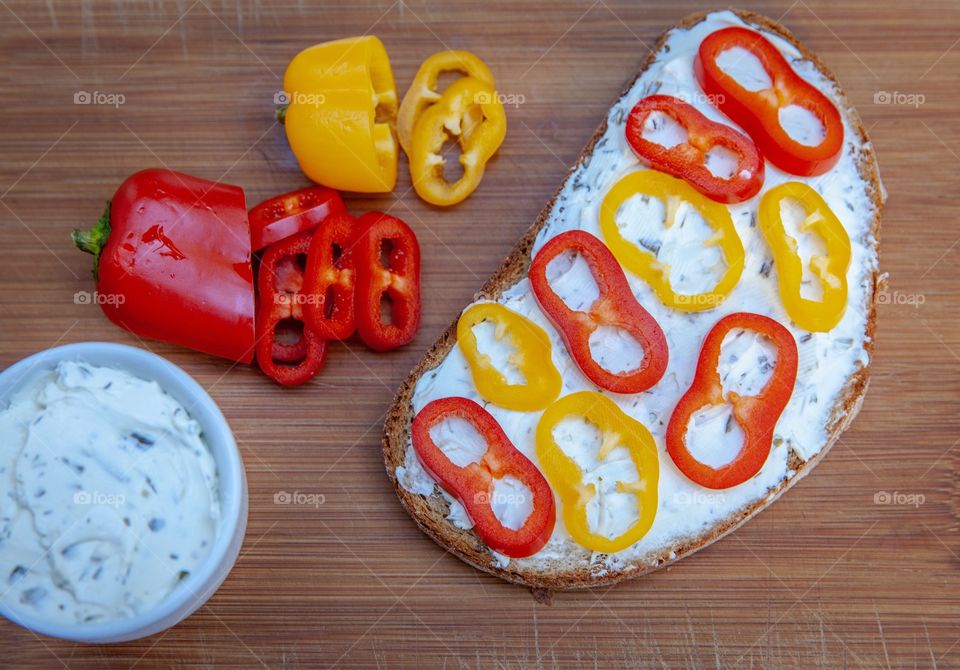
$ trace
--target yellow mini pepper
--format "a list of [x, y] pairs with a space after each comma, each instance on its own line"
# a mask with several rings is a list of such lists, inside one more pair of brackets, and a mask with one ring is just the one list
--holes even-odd
[[[506, 117], [503, 107], [492, 85], [471, 77], [462, 77], [448, 87], [437, 103], [427, 108], [416, 122], [410, 146], [410, 170], [414, 188], [421, 198], [434, 205], [449, 206], [464, 200], [476, 189], [483, 175], [486, 164], [502, 143], [506, 133]], [[445, 158], [440, 154], [447, 139], [457, 139], [461, 150], [459, 161], [463, 167], [463, 175], [454, 182], [448, 182], [444, 176]], [[474, 125], [469, 125], [470, 133], [466, 132], [472, 116], [478, 109], [482, 118]]]
[[[711, 309], [719, 305], [738, 283], [744, 267], [744, 250], [726, 206], [705, 197], [682, 180], [655, 170], [639, 170], [625, 175], [609, 190], [601, 204], [600, 217], [600, 228], [608, 246], [620, 262], [629, 270], [647, 281], [659, 298], [665, 305], [681, 311], [696, 312]], [[679, 205], [684, 201], [693, 206], [716, 233], [704, 243], [719, 246], [725, 259], [726, 270], [716, 285], [708, 292], [693, 295], [676, 293], [670, 283], [670, 266], [659, 261], [653, 253], [624, 238], [616, 222], [616, 215], [622, 204], [634, 195], [644, 195], [658, 199], [664, 203], [666, 215], [664, 225], [667, 229], [674, 225]]]
[[[547, 479], [562, 502], [564, 523], [572, 538], [581, 545], [594, 551], [611, 553], [623, 550], [640, 540], [653, 525], [658, 505], [659, 457], [652, 435], [643, 425], [623, 413], [613, 401], [600, 393], [584, 391], [565, 396], [548, 407], [542, 416], [536, 430], [536, 452], [539, 464]], [[636, 482], [616, 481], [616, 491], [636, 495], [638, 519], [624, 533], [612, 539], [590, 530], [586, 506], [597, 493], [595, 485], [583, 483], [584, 473], [578, 464], [560, 448], [553, 435], [554, 428], [563, 420], [572, 417], [582, 417], [599, 428], [603, 437], [596, 460], [603, 462], [614, 448], [622, 447], [628, 451], [639, 476]]]
[[[786, 182], [770, 190], [762, 197], [759, 209], [759, 222], [761, 230], [773, 253], [781, 297], [788, 315], [799, 327], [809, 331], [826, 332], [836, 326], [845, 312], [848, 288], [846, 274], [851, 258], [851, 244], [848, 234], [829, 206], [813, 188], [801, 182]], [[814, 232], [826, 244], [826, 255], [814, 255], [809, 262], [810, 269], [820, 280], [823, 292], [821, 301], [801, 297], [801, 285], [803, 273], [803, 262], [798, 252], [797, 241], [786, 231], [781, 212], [781, 204], [788, 199], [795, 201], [804, 209], [805, 217], [798, 228], [801, 233]]]
[[[422, 63], [413, 81], [401, 102], [397, 118], [397, 133], [400, 145], [409, 154], [415, 125], [421, 115], [428, 107], [441, 99], [441, 93], [437, 90], [440, 74], [448, 72], [458, 72], [493, 86], [494, 82], [493, 76], [486, 64], [471, 52], [450, 50], [433, 54]], [[464, 125], [469, 128], [481, 119], [477, 115]]]
[[284, 89], [289, 101], [282, 115], [289, 143], [304, 173], [315, 182], [341, 190], [376, 193], [392, 191], [396, 183], [398, 150], [393, 128], [397, 111], [397, 94], [387, 53], [380, 39], [368, 35], [318, 44], [302, 51], [289, 63], [284, 78]]
[[[537, 411], [545, 408], [559, 395], [562, 384], [561, 376], [552, 362], [552, 349], [549, 337], [545, 331], [527, 318], [500, 304], [489, 302], [474, 304], [462, 314], [457, 324], [457, 335], [458, 343], [470, 367], [475, 385], [483, 398], [507, 409], [518, 411]], [[510, 384], [504, 374], [494, 366], [488, 355], [480, 353], [473, 327], [485, 321], [492, 321], [495, 325], [495, 337], [498, 341], [506, 337], [510, 338], [517, 351], [508, 360], [519, 369], [525, 380], [524, 384]]]

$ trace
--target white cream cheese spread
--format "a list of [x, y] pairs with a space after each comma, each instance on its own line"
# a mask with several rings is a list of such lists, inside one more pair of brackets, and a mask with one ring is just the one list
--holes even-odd
[[[878, 255], [870, 226], [876, 212], [858, 168], [859, 136], [834, 84], [785, 40], [765, 31], [765, 36], [783, 53], [798, 74], [828, 96], [842, 113], [845, 135], [844, 149], [836, 166], [823, 176], [808, 179], [785, 174], [768, 162], [763, 190], [754, 199], [728, 207], [747, 255], [741, 280], [723, 304], [714, 309], [693, 314], [665, 308], [642, 278], [626, 273], [637, 300], [658, 320], [669, 342], [669, 365], [660, 383], [641, 395], [612, 395], [595, 387], [576, 367], [556, 330], [542, 314], [525, 278], [506, 290], [497, 300], [541, 326], [551, 337], [553, 362], [563, 375], [562, 396], [580, 390], [600, 391], [613, 399], [622, 410], [650, 429], [660, 452], [659, 503], [653, 527], [639, 542], [616, 554], [594, 554], [572, 542], [563, 525], [559, 498], [555, 530], [547, 545], [532, 557], [514, 560], [526, 570], [582, 555], [597, 576], [633, 561], [657, 561], [671, 546], [709, 531], [716, 522], [766, 498], [789, 476], [789, 453], [807, 461], [825, 448], [837, 400], [850, 376], [867, 363], [867, 319]], [[738, 310], [766, 314], [788, 327], [794, 335], [799, 349], [799, 370], [794, 392], [777, 425], [770, 456], [761, 471], [748, 482], [720, 492], [701, 488], [682, 475], [666, 452], [663, 434], [676, 402], [692, 381], [703, 338], [719, 318]], [[808, 183], [825, 199], [850, 236], [853, 256], [847, 276], [849, 288], [845, 317], [828, 333], [809, 333], [792, 324], [781, 302], [772, 254], [756, 225], [758, 201], [764, 192], [790, 179]], [[608, 189], [626, 173], [643, 168], [624, 138], [626, 114], [642, 98], [655, 92], [679, 97], [713, 120], [737, 127], [712, 105], [695, 80], [693, 62], [701, 40], [717, 29], [744, 24], [734, 13], [714, 12], [694, 27], [672, 30], [653, 62], [609, 112], [607, 128], [591, 154], [568, 178], [534, 244], [533, 255], [551, 238], [569, 229], [583, 229], [603, 239], [598, 222], [599, 206]], [[662, 205], [634, 200], [623, 207], [617, 222], [628, 238], [663, 251], [660, 260], [674, 264], [670, 282], [678, 293], [696, 293], [713, 284], [723, 265], [716, 249], [700, 244], [711, 232], [701, 225], [684, 226], [686, 238], [674, 227], [664, 232]], [[535, 430], [542, 412], [515, 412], [482, 401], [462, 352], [456, 345], [436, 368], [423, 374], [415, 388], [412, 407], [416, 413], [435, 398], [463, 395], [485, 405], [518, 449], [536, 464]], [[596, 482], [637, 479], [631, 460], [611, 454], [605, 464], [590, 461], [596, 450], [596, 428], [585, 421], [564, 423], [561, 445]], [[720, 365], [725, 388], [757, 389], [773, 361], [763, 339], [745, 335], [741, 341], [726, 343]], [[725, 407], [719, 406], [699, 419], [693, 438], [704, 461], [719, 465], [735, 456], [740, 444]], [[634, 521], [635, 503], [615, 497], [604, 486], [588, 511], [590, 530], [613, 536]], [[567, 303], [590, 304], [593, 282], [585, 263], [568, 258], [547, 277]], [[408, 491], [427, 496], [437, 489], [409, 446], [403, 466], [397, 469], [398, 481]], [[612, 341], [603, 365], [612, 371], [635, 366], [635, 348]], [[720, 59], [734, 69], [739, 65], [747, 78], [762, 79], [747, 60], [734, 53]], [[450, 519], [462, 528], [471, 525], [461, 505], [451, 499]], [[804, 120], [787, 113], [791, 133], [815, 133], [817, 129], [801, 128]], [[511, 559], [494, 554], [501, 568]], [[808, 255], [807, 241], [799, 240], [802, 255]], [[590, 342], [595, 358], [601, 343]], [[619, 350], [625, 360], [613, 360]]]
[[17, 392], [8, 407], [0, 413], [0, 600], [11, 609], [52, 622], [65, 624], [110, 621], [137, 615], [166, 598], [207, 557], [220, 526], [220, 500], [216, 463], [201, 434], [200, 426], [182, 405], [152, 381], [145, 381], [120, 370], [67, 361]]

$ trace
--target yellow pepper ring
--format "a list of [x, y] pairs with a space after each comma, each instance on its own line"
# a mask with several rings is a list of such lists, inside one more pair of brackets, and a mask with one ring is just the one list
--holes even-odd
[[[414, 188], [420, 197], [429, 203], [440, 206], [449, 206], [462, 201], [476, 189], [483, 175], [486, 164], [502, 143], [506, 132], [506, 117], [503, 107], [491, 85], [471, 77], [463, 77], [451, 84], [442, 95], [440, 100], [425, 111], [415, 125], [410, 152], [410, 170]], [[461, 148], [460, 162], [463, 167], [463, 175], [453, 183], [448, 182], [443, 175], [445, 160], [441, 154], [444, 143], [450, 138], [457, 138]], [[468, 135], [464, 133], [465, 123], [472, 108], [479, 108], [483, 118]]]
[[[786, 182], [768, 191], [761, 199], [758, 215], [760, 228], [773, 253], [781, 297], [788, 315], [800, 327], [808, 331], [827, 332], [838, 324], [846, 309], [848, 287], [846, 275], [851, 259], [851, 243], [846, 230], [829, 206], [813, 188], [801, 182]], [[802, 298], [803, 262], [798, 252], [796, 240], [787, 233], [782, 217], [781, 204], [788, 199], [797, 202], [804, 210], [805, 218], [799, 227], [801, 233], [813, 232], [826, 244], [826, 255], [817, 255], [810, 258], [809, 267], [820, 280], [823, 293], [821, 301]]]
[[[473, 54], [467, 51], [448, 50], [433, 54], [422, 63], [400, 106], [397, 118], [397, 134], [401, 147], [409, 155], [415, 125], [424, 110], [441, 99], [441, 93], [437, 90], [440, 74], [447, 72], [458, 72], [494, 86], [493, 75], [485, 63]], [[480, 120], [478, 115], [465, 124], [467, 130]]]
[[395, 187], [397, 173], [398, 150], [393, 128], [397, 111], [397, 95], [388, 56], [383, 44], [375, 36], [363, 36], [319, 44], [302, 51], [289, 63], [284, 78], [284, 89], [289, 97], [284, 120], [287, 138], [303, 172], [315, 182], [338, 189], [361, 192], [389, 192]]
[[[625, 175], [608, 192], [602, 202], [600, 212], [600, 228], [608, 246], [617, 258], [626, 268], [646, 281], [665, 305], [681, 311], [695, 312], [709, 310], [722, 303], [739, 281], [744, 265], [744, 250], [727, 207], [705, 197], [684, 181], [656, 170], [639, 170]], [[720, 246], [727, 269], [712, 290], [698, 294], [677, 294], [670, 285], [670, 266], [657, 260], [655, 255], [624, 238], [616, 222], [616, 216], [623, 203], [634, 195], [644, 195], [658, 199], [664, 203], [666, 215], [665, 227], [672, 226], [679, 204], [685, 201], [695, 208], [716, 234], [703, 244]]]
[[[539, 421], [536, 432], [536, 454], [541, 469], [562, 502], [562, 512], [565, 525], [572, 538], [581, 545], [594, 551], [611, 553], [623, 550], [640, 540], [649, 530], [656, 516], [658, 505], [659, 460], [657, 448], [651, 434], [644, 426], [621, 411], [613, 401], [600, 393], [584, 391], [565, 396], [548, 407]], [[595, 485], [584, 483], [584, 472], [577, 463], [560, 448], [553, 435], [554, 427], [571, 415], [582, 417], [599, 428], [603, 437], [596, 459], [602, 463], [614, 448], [623, 448], [627, 450], [639, 476], [636, 482], [617, 481], [616, 492], [636, 495], [638, 519], [625, 532], [613, 539], [590, 530], [587, 510], [588, 502], [598, 494]]]
[[[470, 367], [475, 385], [483, 398], [507, 409], [518, 411], [536, 411], [544, 409], [559, 395], [563, 379], [551, 360], [552, 348], [549, 337], [545, 331], [527, 318], [500, 304], [490, 302], [474, 304], [460, 316], [457, 327], [457, 341]], [[495, 325], [495, 339], [500, 340], [508, 335], [518, 352], [510, 357], [510, 362], [518, 368], [525, 381], [521, 384], [511, 384], [500, 370], [496, 368], [488, 355], [480, 353], [473, 327], [485, 321], [492, 321]]]

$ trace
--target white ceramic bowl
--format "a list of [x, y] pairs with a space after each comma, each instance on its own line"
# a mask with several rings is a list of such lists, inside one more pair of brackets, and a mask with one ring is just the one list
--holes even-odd
[[128, 641], [148, 636], [172, 627], [193, 613], [209, 599], [228, 575], [238, 556], [246, 527], [248, 504], [248, 493], [243, 464], [230, 428], [218, 407], [202, 387], [184, 371], [163, 358], [144, 350], [120, 344], [92, 342], [65, 345], [39, 352], [20, 361], [0, 373], [0, 410], [7, 406], [12, 394], [64, 360], [83, 361], [94, 365], [118, 368], [144, 379], [156, 381], [160, 387], [185, 406], [202, 428], [204, 436], [218, 467], [222, 516], [220, 531], [205, 562], [193, 572], [164, 600], [149, 610], [130, 618], [109, 622], [85, 624], [58, 624], [35, 618], [0, 604], [0, 615], [39, 634], [85, 643], [108, 643]]

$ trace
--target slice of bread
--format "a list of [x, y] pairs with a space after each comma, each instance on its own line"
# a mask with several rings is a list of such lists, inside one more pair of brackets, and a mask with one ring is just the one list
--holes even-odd
[[[751, 12], [731, 10], [743, 23], [796, 49], [794, 62], [805, 61], [820, 73], [831, 97], [843, 114], [847, 137], [844, 151], [849, 153], [863, 193], [858, 195], [861, 210], [854, 214], [869, 224], [863, 231], [863, 253], [852, 262], [862, 264], [858, 305], [865, 318], [857, 321], [864, 356], [838, 384], [821, 434], [825, 435], [823, 444], [784, 447], [786, 464], [783, 476], [752, 500], [734, 510], [728, 510], [696, 530], [626, 560], [610, 562], [568, 542], [569, 551], [542, 558], [505, 560], [491, 553], [475, 533], [457, 526], [450, 520], [451, 502], [436, 486], [428, 496], [410, 491], [398, 479], [398, 471], [409, 465], [410, 427], [414, 412], [414, 394], [421, 377], [439, 366], [456, 345], [456, 321], [447, 329], [403, 383], [385, 422], [383, 450], [387, 473], [400, 500], [422, 531], [467, 563], [506, 580], [539, 589], [575, 589], [609, 584], [658, 569], [702, 548], [729, 533], [765, 508], [814, 468], [858, 413], [868, 384], [868, 361], [872, 355], [876, 317], [876, 299], [881, 279], [877, 263], [881, 211], [885, 195], [880, 180], [874, 151], [856, 112], [843, 93], [838, 81], [814, 55], [780, 24]], [[506, 260], [480, 290], [476, 300], [495, 300], [526, 277], [538, 235], [554, 214], [570, 181], [574, 184], [602, 143], [608, 124], [606, 119], [593, 135], [557, 191]], [[664, 33], [617, 103], [622, 102], [645, 72], [669, 51], [668, 42], [675, 31], [689, 30], [714, 15], [698, 14], [687, 17], [672, 30]], [[661, 470], [673, 465], [661, 447]], [[558, 512], [557, 525], [564, 523]]]

